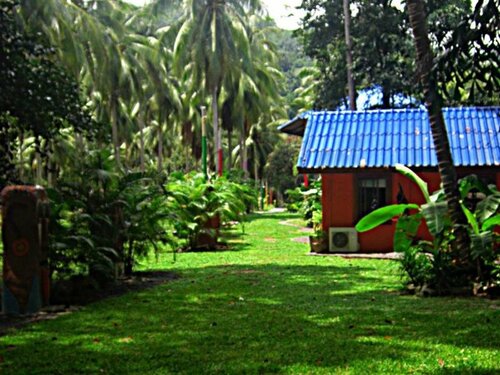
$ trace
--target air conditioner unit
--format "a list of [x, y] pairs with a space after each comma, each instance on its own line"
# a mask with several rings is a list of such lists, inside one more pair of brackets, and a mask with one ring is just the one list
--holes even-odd
[[329, 252], [357, 252], [359, 249], [359, 245], [358, 241], [357, 232], [355, 228], [345, 227], [337, 227], [333, 228], [329, 228]]

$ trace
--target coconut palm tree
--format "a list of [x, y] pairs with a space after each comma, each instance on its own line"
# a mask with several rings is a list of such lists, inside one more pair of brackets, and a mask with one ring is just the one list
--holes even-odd
[[221, 137], [219, 129], [219, 105], [218, 100], [221, 92], [223, 80], [226, 74], [231, 71], [235, 76], [241, 68], [241, 60], [248, 60], [247, 54], [249, 50], [244, 21], [245, 9], [257, 9], [260, 5], [259, 0], [186, 0], [184, 4], [186, 11], [185, 18], [177, 36], [174, 47], [174, 52], [178, 67], [181, 68], [193, 61], [193, 76], [195, 83], [204, 84], [206, 91], [210, 93], [213, 119], [214, 147], [214, 156], [217, 172], [222, 174], [222, 158]]
[[317, 93], [320, 83], [319, 79], [320, 73], [319, 69], [315, 66], [309, 66], [298, 69], [296, 73], [300, 80], [300, 86], [293, 91], [294, 97], [292, 104], [293, 109], [294, 107], [294, 113], [298, 113], [306, 111], [313, 109], [314, 104]]
[[[249, 52], [250, 60], [243, 60], [242, 68], [237, 77], [233, 77], [229, 73], [224, 82], [225, 98], [223, 112], [223, 121], [222, 126], [228, 130], [228, 145], [230, 155], [237, 151], [235, 156], [239, 156], [241, 167], [247, 178], [249, 174], [248, 165], [248, 146], [252, 144], [250, 135], [251, 129], [261, 129], [265, 124], [256, 125], [262, 121], [267, 124], [277, 119], [277, 112], [279, 118], [285, 118], [287, 113], [276, 111], [285, 107], [282, 101], [279, 84], [284, 78], [278, 68], [278, 57], [275, 46], [267, 39], [272, 27], [262, 27], [260, 17], [251, 17], [247, 25], [247, 32], [250, 50]], [[231, 142], [232, 138], [229, 134], [233, 132], [234, 124], [239, 132], [240, 138], [238, 146], [233, 150]], [[233, 159], [229, 157], [230, 165]], [[268, 153], [263, 153], [265, 158]]]
[[428, 112], [438, 163], [438, 167], [448, 205], [448, 209], [454, 228], [456, 238], [455, 243], [460, 261], [466, 266], [470, 266], [469, 241], [465, 225], [466, 217], [460, 206], [460, 196], [457, 183], [457, 178], [451, 154], [448, 138], [441, 107], [442, 99], [438, 91], [433, 68], [434, 59], [427, 30], [425, 6], [423, 0], [406, 0], [407, 8], [414, 37], [417, 55], [416, 59], [418, 68], [419, 77], [424, 90], [425, 104]]
[[122, 91], [130, 92], [128, 76], [130, 72], [123, 53], [123, 46], [119, 40], [126, 32], [121, 23], [113, 20], [123, 17], [117, 4], [112, 0], [107, 0], [100, 2], [88, 2], [85, 7], [76, 5], [75, 2], [58, 0], [22, 0], [19, 13], [27, 30], [42, 32], [56, 49], [59, 58], [68, 71], [72, 72], [79, 83], [87, 83], [87, 93], [99, 92], [102, 100], [98, 103], [107, 107], [105, 119], [111, 123], [116, 163], [120, 165], [120, 137], [119, 133], [120, 119], [119, 108]]

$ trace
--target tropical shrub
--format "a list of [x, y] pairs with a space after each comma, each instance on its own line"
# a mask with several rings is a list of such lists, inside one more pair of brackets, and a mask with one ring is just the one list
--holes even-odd
[[161, 252], [158, 244], [169, 245], [174, 251], [177, 246], [177, 241], [170, 230], [172, 221], [176, 217], [168, 208], [165, 194], [155, 176], [147, 176], [142, 173], [129, 173], [120, 178], [118, 186], [118, 197], [121, 204], [123, 219], [121, 227], [121, 236], [123, 244], [123, 252], [121, 256], [123, 260], [125, 274], [131, 274], [137, 260], [148, 255], [149, 250], [153, 250], [156, 256]]
[[118, 224], [120, 203], [117, 198], [117, 175], [113, 172], [113, 163], [109, 159], [109, 153], [104, 151], [89, 152], [88, 157], [79, 164], [74, 166], [73, 172], [60, 181], [56, 188], [48, 189], [48, 194], [51, 201], [51, 214], [50, 227], [51, 239], [50, 243], [51, 249], [50, 255], [51, 269], [57, 278], [68, 278], [75, 274], [85, 274], [92, 273], [103, 282], [114, 274], [114, 264], [118, 261], [120, 256], [117, 244], [119, 238], [120, 228]]
[[318, 180], [313, 183], [311, 189], [307, 190], [302, 193], [304, 199], [300, 209], [300, 212], [305, 220], [308, 227], [312, 228], [314, 224], [313, 221], [313, 217], [315, 212], [322, 212], [321, 193], [321, 182], [322, 181]]
[[[369, 230], [398, 215], [394, 239], [394, 250], [402, 253], [401, 264], [403, 272], [418, 290], [433, 290], [440, 294], [450, 293], [456, 289], [469, 288], [473, 282], [477, 288], [491, 289], [500, 286], [500, 268], [497, 262], [500, 254], [498, 249], [499, 237], [494, 230], [500, 222], [500, 193], [494, 185], [486, 186], [474, 174], [459, 181], [459, 189], [462, 199], [462, 208], [468, 220], [468, 230], [471, 242], [467, 261], [461, 261], [452, 245], [453, 231], [447, 210], [447, 206], [442, 189], [430, 194], [426, 183], [412, 171], [404, 166], [398, 165], [395, 169], [409, 178], [417, 184], [425, 197], [426, 203], [422, 205], [410, 204], [399, 204], [383, 207], [372, 212], [359, 221], [355, 228], [360, 232]], [[423, 220], [426, 224], [434, 240], [426, 241], [417, 239], [417, 232]], [[466, 199], [472, 190], [484, 194], [484, 199], [477, 204]]]
[[299, 143], [282, 142], [278, 142], [274, 147], [272, 152], [268, 156], [266, 165], [264, 169], [264, 175], [268, 182], [270, 187], [277, 192], [276, 193], [278, 206], [283, 203], [283, 192], [291, 188], [295, 185], [296, 176], [295, 178], [296, 169], [293, 161], [297, 160], [299, 149]]
[[58, 184], [57, 188], [47, 190], [51, 201], [51, 268], [58, 278], [67, 278], [77, 274], [89, 274], [101, 284], [114, 278], [121, 264], [126, 274], [131, 274], [136, 260], [148, 254], [149, 249], [159, 252], [158, 243], [163, 243], [175, 246], [174, 237], [165, 229], [172, 216], [167, 210], [165, 194], [155, 177], [140, 173], [114, 172], [114, 164], [109, 151], [92, 151], [79, 166], [75, 166], [74, 173]]
[[297, 212], [301, 209], [303, 201], [304, 201], [303, 191], [304, 191], [302, 187], [297, 187], [293, 189], [289, 189], [285, 191], [285, 206], [288, 212]]
[[[242, 223], [248, 209], [256, 204], [256, 192], [247, 186], [229, 181], [222, 177], [213, 182], [205, 180], [203, 174], [192, 174], [185, 176], [181, 174], [172, 174], [166, 188], [168, 197], [167, 202], [168, 209], [174, 216], [173, 224], [175, 236], [184, 243], [185, 248], [190, 250], [202, 247], [215, 247], [220, 226], [233, 222]], [[212, 239], [207, 241], [207, 237]]]

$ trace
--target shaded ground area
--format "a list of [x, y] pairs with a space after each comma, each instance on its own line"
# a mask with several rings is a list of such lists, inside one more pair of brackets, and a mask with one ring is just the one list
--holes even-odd
[[5, 335], [11, 328], [19, 328], [25, 325], [34, 323], [46, 320], [50, 320], [69, 313], [80, 310], [81, 307], [97, 301], [111, 297], [118, 296], [131, 292], [139, 291], [158, 286], [166, 282], [179, 278], [178, 274], [172, 272], [160, 271], [143, 271], [134, 273], [132, 277], [124, 277], [110, 284], [103, 288], [97, 289], [94, 286], [76, 285], [77, 290], [72, 289], [69, 295], [61, 295], [55, 296], [51, 306], [44, 307], [40, 313], [17, 317], [7, 316], [0, 313], [0, 336]]

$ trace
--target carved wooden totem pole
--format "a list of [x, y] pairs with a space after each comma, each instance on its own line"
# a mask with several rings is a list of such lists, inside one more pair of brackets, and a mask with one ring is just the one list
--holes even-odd
[[45, 192], [41, 187], [27, 186], [8, 186], [2, 192], [2, 237], [4, 250], [3, 263], [3, 285], [2, 302], [3, 312], [7, 314], [28, 314], [37, 312], [43, 304], [48, 304], [49, 294], [48, 245], [48, 229], [49, 203]]

